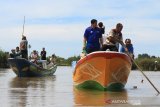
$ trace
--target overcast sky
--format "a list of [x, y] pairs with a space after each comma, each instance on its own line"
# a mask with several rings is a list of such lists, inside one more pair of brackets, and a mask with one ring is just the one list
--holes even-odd
[[0, 0], [0, 48], [5, 51], [9, 51], [19, 45], [21, 38], [23, 27], [23, 19], [25, 15], [25, 20], [24, 35], [26, 35], [29, 43], [32, 46], [31, 49], [32, 50], [36, 49], [37, 51], [41, 51], [42, 47], [46, 48], [48, 56], [54, 53], [59, 56], [66, 58], [75, 55], [79, 55], [82, 49], [82, 43], [84, 31], [90, 24], [90, 20], [94, 18], [104, 23], [105, 27], [106, 34], [111, 30], [109, 29], [115, 28], [116, 23], [121, 22], [124, 26], [122, 31], [124, 39], [131, 38], [133, 43], [136, 55], [144, 53], [148, 53], [150, 55], [160, 56], [160, 1], [158, 0]]

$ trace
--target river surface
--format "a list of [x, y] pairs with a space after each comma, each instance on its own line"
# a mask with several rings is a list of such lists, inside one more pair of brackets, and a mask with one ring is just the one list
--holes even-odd
[[[160, 97], [155, 90], [146, 79], [142, 75], [140, 71], [131, 71], [128, 81], [123, 92], [107, 92], [99, 91], [85, 90], [81, 90], [74, 88], [72, 78], [73, 68], [69, 67], [58, 67], [56, 72], [53, 76], [45, 77], [18, 78], [11, 69], [0, 69], [0, 107], [68, 107], [91, 106], [96, 106], [119, 107], [130, 107], [134, 106], [145, 107], [160, 107]], [[148, 72], [144, 72], [158, 90], [160, 90], [160, 72], [152, 72], [146, 71]], [[143, 79], [143, 83], [141, 82]]]

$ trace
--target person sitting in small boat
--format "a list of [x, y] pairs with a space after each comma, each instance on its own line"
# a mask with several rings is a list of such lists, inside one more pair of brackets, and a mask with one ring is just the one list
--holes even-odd
[[55, 65], [56, 63], [56, 58], [55, 54], [52, 54], [52, 57], [50, 59], [51, 64]]
[[121, 31], [122, 31], [123, 27], [124, 26], [120, 23], [119, 22], [116, 26], [116, 28], [111, 30], [108, 35], [107, 40], [106, 38], [106, 43], [104, 44], [103, 45], [101, 50], [104, 51], [108, 50], [109, 49], [111, 51], [117, 51], [118, 53], [119, 47], [119, 42], [121, 45], [125, 45], [123, 43], [123, 39]]
[[12, 49], [10, 55], [11, 58], [15, 58], [16, 56], [16, 54], [15, 49]]
[[[125, 41], [125, 45], [127, 49], [127, 51], [134, 60], [134, 50], [133, 46], [131, 42], [131, 39], [126, 39]], [[126, 53], [126, 51], [124, 47], [122, 45], [120, 52]]]
[[54, 54], [53, 53], [49, 60], [49, 64], [46, 66], [49, 68], [53, 66], [54, 65], [56, 65], [56, 55]]
[[85, 50], [87, 54], [92, 53], [90, 52], [100, 51], [100, 47], [101, 47], [103, 42], [102, 38], [102, 34], [101, 30], [97, 27], [97, 20], [96, 19], [92, 19], [91, 22], [91, 26], [87, 28], [86, 29], [84, 34], [83, 45], [83, 50]]
[[36, 63], [37, 65], [37, 61], [39, 58], [38, 52], [36, 50], [32, 50], [34, 51], [31, 53], [31, 62]]
[[18, 46], [16, 48], [16, 58], [21, 58], [21, 52]]
[[41, 60], [46, 60], [46, 53], [45, 48], [42, 48], [41, 55]]

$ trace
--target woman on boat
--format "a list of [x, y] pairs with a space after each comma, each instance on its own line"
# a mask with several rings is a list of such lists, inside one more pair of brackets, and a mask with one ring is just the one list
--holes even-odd
[[37, 64], [37, 61], [39, 57], [38, 52], [35, 50], [34, 49], [31, 55], [31, 62], [32, 62]]

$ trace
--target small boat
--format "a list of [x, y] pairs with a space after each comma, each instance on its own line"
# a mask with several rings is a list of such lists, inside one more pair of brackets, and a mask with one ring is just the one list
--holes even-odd
[[78, 61], [75, 68], [73, 75], [73, 77], [74, 85], [79, 88], [83, 88], [107, 91], [118, 91], [123, 90], [125, 85], [127, 82], [128, 77], [131, 70], [132, 63], [130, 57], [126, 54], [118, 52], [106, 51], [98, 51], [89, 54], [83, 58]]
[[57, 68], [57, 65], [53, 65], [53, 64], [49, 66], [48, 64], [46, 67], [47, 68], [44, 68], [38, 65], [27, 60], [23, 58], [9, 58], [8, 61], [10, 66], [15, 73], [18, 77], [33, 77], [46, 76], [50, 76], [54, 74]]

